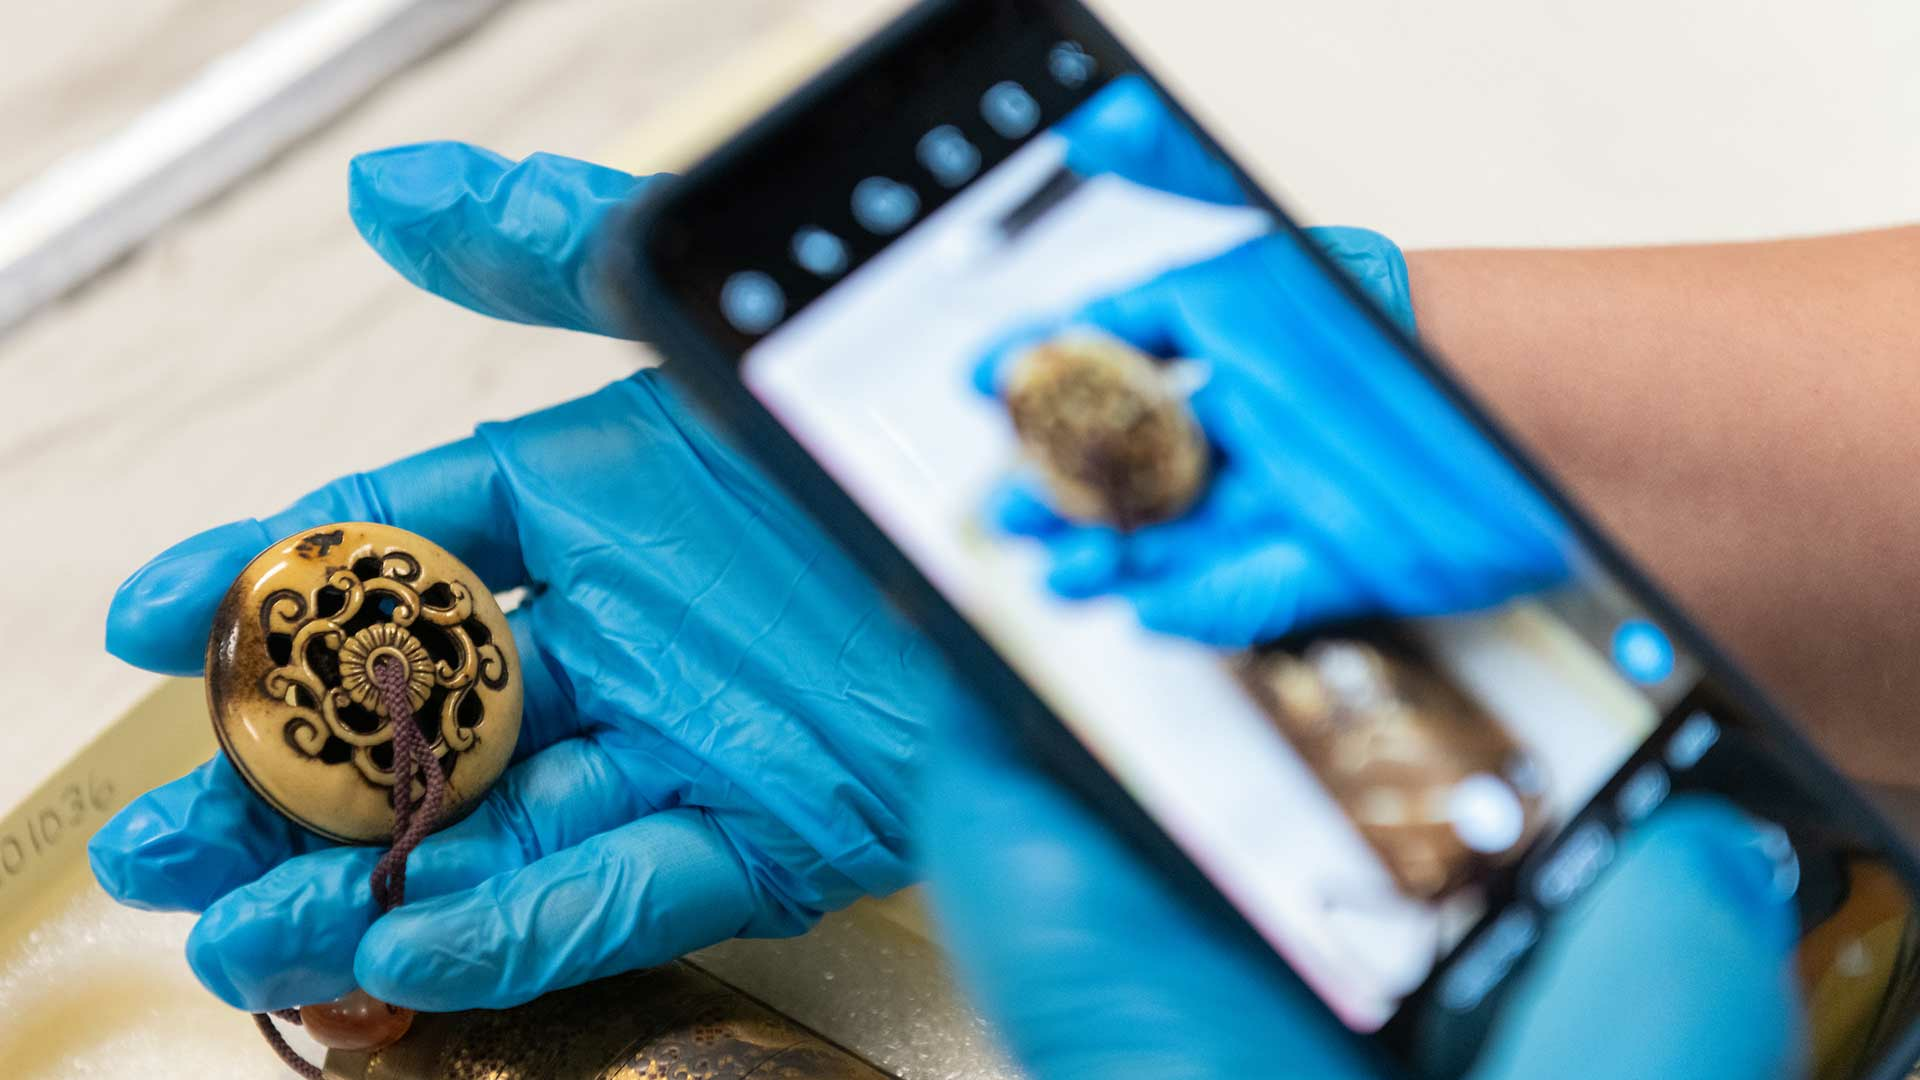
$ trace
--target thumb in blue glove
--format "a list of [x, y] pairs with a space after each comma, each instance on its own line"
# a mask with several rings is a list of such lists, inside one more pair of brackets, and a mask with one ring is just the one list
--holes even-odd
[[1177, 269], [991, 348], [975, 372], [979, 388], [997, 394], [1008, 368], [1036, 338], [1072, 328], [1104, 332], [1159, 357], [1197, 360], [1207, 374], [1190, 405], [1218, 456], [1209, 491], [1182, 519], [1130, 533], [1070, 523], [1054, 513], [1029, 485], [1014, 482], [998, 495], [992, 513], [1002, 530], [1039, 539], [1050, 550], [1049, 586], [1065, 598], [1113, 594], [1129, 599], [1148, 628], [1222, 646], [1246, 646], [1336, 619], [1379, 614], [1414, 616], [1477, 610], [1556, 584], [1568, 575], [1566, 528], [1556, 514], [1440, 391], [1287, 234], [1271, 234], [1201, 263]]
[[[481, 147], [449, 140], [393, 147], [356, 156], [349, 170], [349, 211], [361, 235], [384, 260], [415, 285], [480, 313], [513, 321], [623, 337], [644, 337], [631, 312], [599, 276], [614, 211], [671, 174], [636, 177], [621, 170], [542, 152], [518, 162]], [[1116, 80], [1054, 129], [1068, 141], [1068, 167], [1085, 175], [1109, 173], [1174, 194], [1226, 204], [1243, 204], [1247, 198], [1235, 179], [1141, 78], [1130, 75]], [[1334, 227], [1314, 230], [1315, 242], [1403, 326], [1413, 327], [1404, 262], [1391, 244], [1367, 230]]]
[[[1260, 942], [1201, 915], [1086, 808], [1017, 754], [990, 723], [938, 730], [920, 839], [940, 922], [963, 976], [1013, 1052], [1036, 1080], [1124, 1077], [1368, 1080], [1389, 1075], [1370, 1048], [1330, 1017], [1301, 982], [1279, 968]], [[1801, 1075], [1804, 1039], [1791, 959], [1797, 918], [1764, 834], [1724, 803], [1675, 801], [1628, 839], [1608, 873], [1550, 932], [1472, 1074], [1473, 1080], [1519, 1080], [1576, 1074], [1586, 1080], [1768, 1080]]]

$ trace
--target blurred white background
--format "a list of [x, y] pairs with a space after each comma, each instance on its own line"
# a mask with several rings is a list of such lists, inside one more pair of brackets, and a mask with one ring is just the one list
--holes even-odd
[[[642, 359], [629, 345], [490, 322], [411, 289], [362, 247], [345, 214], [345, 163], [354, 152], [425, 138], [467, 138], [516, 156], [540, 149], [656, 168], [653, 154], [787, 58], [842, 40], [890, 0], [520, 0], [472, 36], [418, 66], [224, 196], [177, 223], [102, 277], [0, 340], [0, 597], [0, 680], [12, 708], [0, 731], [0, 808], [13, 803], [152, 684], [102, 653], [101, 625], [114, 585], [158, 549], [205, 526], [274, 509], [326, 479], [464, 434], [478, 420], [512, 415], [598, 387]], [[1308, 220], [1371, 225], [1407, 245], [1630, 243], [1804, 233], [1920, 219], [1920, 7], [1914, 0], [1691, 0], [1482, 0], [1460, 5], [1391, 0], [1100, 0], [1125, 35]], [[292, 0], [73, 0], [57, 5], [11, 5], [0, 41], [0, 193], [132, 119], [140, 109], [298, 5]], [[378, 386], [401, 408], [340, 401], [336, 390]]]
[[1110, 0], [1101, 4], [1219, 126], [1237, 149], [1317, 220], [1371, 225], [1407, 246], [1631, 243], [1756, 237], [1844, 229], [1920, 219], [1920, 4], [1910, 0], [1687, 0], [1481, 0], [1447, 5], [1398, 0], [1182, 0]]

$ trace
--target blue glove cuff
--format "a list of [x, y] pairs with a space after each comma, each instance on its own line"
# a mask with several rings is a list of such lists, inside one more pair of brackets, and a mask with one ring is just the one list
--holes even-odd
[[1410, 334], [1417, 334], [1417, 329], [1406, 263], [1400, 248], [1383, 235], [1368, 229], [1344, 226], [1323, 226], [1305, 229], [1307, 237], [1337, 265], [1396, 323]]

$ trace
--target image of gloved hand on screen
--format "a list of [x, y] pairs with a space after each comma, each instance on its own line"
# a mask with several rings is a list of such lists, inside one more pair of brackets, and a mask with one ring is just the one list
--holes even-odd
[[[1065, 509], [1039, 476], [1022, 475], [998, 494], [990, 511], [1000, 529], [1044, 543], [1050, 554], [1049, 587], [1066, 598], [1116, 594], [1131, 602], [1146, 627], [1220, 646], [1247, 646], [1330, 621], [1370, 615], [1420, 616], [1478, 610], [1555, 585], [1568, 575], [1564, 531], [1556, 514], [1446, 398], [1349, 299], [1291, 235], [1275, 233], [1093, 302], [1046, 325], [1026, 327], [990, 350], [974, 373], [980, 390], [1005, 396], [1044, 342], [1093, 336], [1177, 365], [1165, 378], [1195, 385], [1185, 400], [1211, 452], [1188, 507], [1169, 520], [1138, 527]], [[1087, 405], [1085, 388], [1060, 396], [1056, 409], [1114, 408]]]

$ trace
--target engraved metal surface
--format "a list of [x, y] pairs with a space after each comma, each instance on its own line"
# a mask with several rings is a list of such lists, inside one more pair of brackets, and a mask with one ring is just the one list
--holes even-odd
[[427, 539], [390, 527], [366, 524], [325, 525], [282, 541], [255, 558], [237, 579], [216, 613], [207, 662], [209, 706], [222, 747], [246, 781], [285, 816], [322, 835], [345, 842], [384, 843], [391, 831], [393, 725], [370, 674], [382, 659], [397, 661], [408, 672], [408, 694], [421, 730], [448, 779], [447, 821], [470, 810], [505, 767], [516, 741], [522, 705], [514, 644], [500, 607], [470, 569]]

